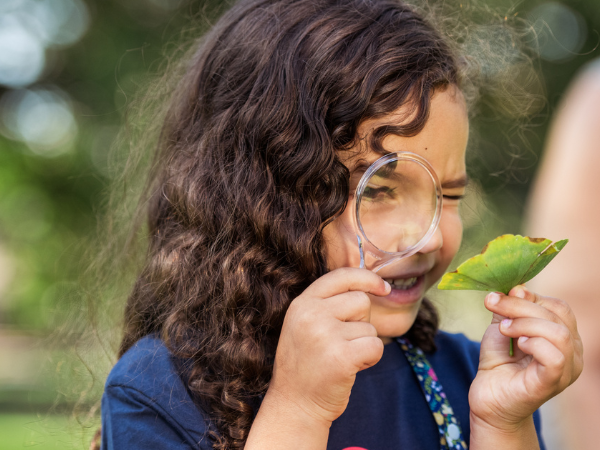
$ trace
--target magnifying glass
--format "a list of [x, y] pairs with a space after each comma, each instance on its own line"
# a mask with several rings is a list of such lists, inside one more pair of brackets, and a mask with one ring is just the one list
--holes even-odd
[[356, 189], [355, 202], [355, 228], [360, 254], [360, 267], [369, 269], [376, 272], [389, 264], [417, 253], [429, 240], [439, 226], [442, 204], [442, 190], [434, 169], [422, 156], [409, 152], [389, 153], [375, 161], [362, 176]]

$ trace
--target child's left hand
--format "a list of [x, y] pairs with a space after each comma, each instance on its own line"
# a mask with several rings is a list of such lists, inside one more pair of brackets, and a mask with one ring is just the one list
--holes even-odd
[[[523, 286], [516, 286], [508, 295], [492, 293], [485, 298], [485, 307], [494, 313], [492, 323], [487, 329], [482, 340], [478, 373], [470, 388], [469, 399], [472, 416], [499, 430], [508, 431], [515, 429], [526, 420], [545, 402], [562, 391], [577, 379], [583, 369], [582, 342], [577, 330], [576, 320], [570, 307], [562, 300], [538, 295], [529, 291]], [[509, 356], [509, 337], [514, 338], [514, 356]]]

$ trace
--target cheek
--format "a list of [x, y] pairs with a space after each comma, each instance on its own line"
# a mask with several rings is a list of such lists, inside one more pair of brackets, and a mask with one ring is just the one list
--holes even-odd
[[450, 263], [458, 251], [462, 240], [463, 228], [461, 219], [459, 214], [457, 208], [453, 208], [452, 210], [444, 212], [440, 224], [440, 228], [443, 236], [442, 259], [442, 263], [445, 264], [444, 271]]
[[344, 212], [332, 222], [323, 229], [323, 233], [326, 259], [329, 271], [342, 267], [359, 267], [360, 263], [360, 258], [357, 241], [350, 209], [346, 208]]

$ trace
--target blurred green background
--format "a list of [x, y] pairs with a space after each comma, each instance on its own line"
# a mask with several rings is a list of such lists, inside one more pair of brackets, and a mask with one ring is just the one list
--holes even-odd
[[[97, 410], [104, 375], [114, 360], [113, 350], [90, 345], [75, 353], [65, 330], [86, 307], [71, 292], [77, 289], [82, 242], [94, 231], [105, 191], [113, 176], [108, 157], [132, 94], [162, 65], [166, 46], [193, 17], [214, 16], [221, 5], [219, 1], [161, 0], [1, 0], [0, 5], [0, 450], [30, 447], [45, 449], [87, 448], [98, 423]], [[463, 208], [467, 236], [457, 260], [480, 250], [485, 242], [503, 232], [519, 232], [525, 200], [541, 154], [549, 121], [568, 84], [584, 64], [599, 56], [600, 4], [597, 0], [572, 0], [567, 3], [529, 0], [515, 4], [498, 0], [487, 1], [512, 17], [516, 15], [530, 20], [539, 34], [537, 56], [545, 88], [546, 103], [537, 108], [535, 115], [519, 127], [511, 117], [498, 117], [491, 106], [483, 109], [472, 125], [477, 134], [470, 160], [473, 183]], [[481, 302], [483, 293], [434, 295], [447, 330], [460, 331], [479, 340], [489, 320]], [[93, 364], [102, 361], [97, 371]]]

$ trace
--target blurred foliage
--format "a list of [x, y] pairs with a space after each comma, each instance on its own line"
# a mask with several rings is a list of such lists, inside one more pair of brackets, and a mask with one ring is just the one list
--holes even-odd
[[[102, 213], [103, 198], [112, 173], [108, 164], [108, 151], [114, 140], [131, 97], [144, 82], [163, 66], [166, 45], [175, 41], [191, 17], [214, 17], [223, 5], [221, 1], [181, 0], [85, 0], [89, 13], [89, 29], [78, 42], [66, 47], [46, 49], [47, 67], [33, 87], [57, 89], [67, 98], [76, 122], [77, 136], [59, 152], [45, 152], [6, 133], [0, 136], [0, 282], [0, 327], [23, 330], [43, 336], [51, 332], [63, 319], [57, 318], [58, 304], [77, 280], [84, 239], [94, 233], [98, 216]], [[514, 119], [498, 116], [493, 99], [488, 99], [472, 124], [475, 134], [470, 155], [470, 173], [476, 195], [487, 198], [468, 212], [466, 245], [469, 253], [497, 235], [506, 232], [519, 233], [521, 215], [528, 189], [541, 154], [550, 116], [573, 77], [588, 61], [599, 56], [600, 4], [597, 0], [570, 0], [568, 6], [582, 26], [582, 38], [575, 52], [554, 60], [540, 59], [540, 68], [545, 84], [546, 102], [527, 123], [516, 124]], [[538, 0], [525, 0], [515, 5], [503, 0], [487, 1], [507, 10], [507, 15], [526, 17], [533, 11], [555, 3]], [[0, 99], [15, 89], [0, 86]], [[77, 311], [85, 307], [76, 301], [66, 307]], [[65, 402], [76, 403], [78, 398], [64, 393]]]
[[[566, 58], [553, 61], [543, 58], [537, 59], [544, 86], [544, 92], [539, 93], [544, 96], [545, 102], [537, 113], [526, 122], [516, 123], [510, 119], [498, 117], [491, 109], [484, 109], [473, 125], [476, 129], [479, 137], [477, 141], [476, 157], [471, 159], [471, 170], [475, 178], [480, 182], [489, 201], [499, 213], [497, 219], [503, 220], [504, 212], [511, 212], [510, 217], [514, 214], [521, 216], [528, 190], [541, 156], [551, 117], [566, 90], [578, 71], [590, 61], [600, 56], [600, 3], [594, 0], [577, 0], [562, 3], [533, 0], [526, 0], [518, 3], [513, 12], [533, 21], [537, 18], [530, 13], [543, 6], [564, 5], [583, 23], [582, 39], [577, 51], [569, 54]], [[550, 43], [556, 48], [563, 49], [560, 41], [552, 38], [543, 23], [533, 27], [540, 35], [541, 45]], [[518, 232], [520, 225], [518, 221], [505, 231]]]
[[[201, 3], [135, 0], [126, 2], [99, 0], [87, 2], [91, 16], [91, 27], [81, 41], [69, 48], [54, 51], [49, 61], [59, 60], [40, 81], [38, 85], [58, 87], [70, 97], [79, 131], [74, 146], [56, 156], [33, 152], [25, 143], [0, 136], [0, 249], [8, 259], [7, 268], [12, 276], [7, 290], [0, 293], [0, 323], [45, 332], [50, 332], [55, 324], [52, 312], [56, 283], [76, 279], [82, 239], [94, 232], [97, 217], [101, 212], [101, 201], [110, 180], [108, 153], [117, 133], [130, 97], [160, 62], [164, 43], [178, 35], [180, 28], [205, 5]], [[9, 90], [0, 87], [0, 97]], [[179, 4], [178, 8], [168, 9]]]
[[93, 426], [83, 428], [74, 426], [65, 416], [42, 416], [31, 414], [0, 414], [0, 436], [2, 436], [2, 450], [14, 450], [32, 447], [47, 450], [60, 450], [87, 449], [92, 438], [99, 425], [97, 421]]

